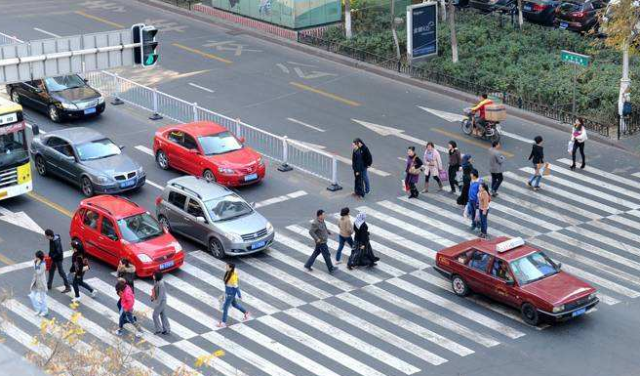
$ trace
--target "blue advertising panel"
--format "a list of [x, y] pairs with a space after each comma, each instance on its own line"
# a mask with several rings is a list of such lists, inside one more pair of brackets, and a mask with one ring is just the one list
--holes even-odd
[[428, 2], [407, 7], [407, 40], [408, 56], [413, 59], [437, 54], [437, 28], [438, 24], [437, 15], [437, 2]]

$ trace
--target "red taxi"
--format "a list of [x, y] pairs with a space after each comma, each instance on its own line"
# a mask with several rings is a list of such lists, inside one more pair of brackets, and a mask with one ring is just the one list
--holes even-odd
[[102, 195], [81, 201], [72, 219], [70, 229], [70, 237], [80, 241], [87, 253], [113, 266], [117, 266], [121, 258], [127, 258], [135, 265], [137, 276], [142, 277], [148, 277], [157, 271], [166, 272], [180, 267], [184, 261], [184, 253], [181, 246], [172, 235], [167, 232], [146, 210], [135, 203], [122, 197]]
[[259, 153], [244, 145], [244, 138], [238, 138], [225, 128], [213, 122], [203, 121], [192, 123], [168, 126], [159, 128], [154, 137], [153, 149], [157, 165], [163, 169], [173, 168], [195, 176], [202, 176], [208, 181], [214, 181], [222, 185], [234, 187], [257, 183], [264, 178], [266, 170], [265, 162]]
[[474, 239], [442, 250], [437, 253], [436, 268], [440, 273], [451, 279], [454, 293], [460, 296], [465, 296], [472, 292], [478, 293], [519, 309], [523, 320], [530, 325], [536, 325], [544, 318], [561, 321], [573, 318], [584, 314], [598, 304], [599, 300], [596, 293], [596, 289], [585, 282], [561, 270], [561, 264], [555, 263], [542, 251], [527, 244], [520, 238], [500, 237], [492, 240]]

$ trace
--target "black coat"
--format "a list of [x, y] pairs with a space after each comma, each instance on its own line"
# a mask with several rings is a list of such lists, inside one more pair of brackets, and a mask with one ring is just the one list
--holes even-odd
[[360, 149], [362, 150], [364, 161], [366, 168], [367, 168], [371, 167], [373, 162], [372, 155], [369, 149], [364, 143]]
[[363, 151], [361, 148], [357, 148], [359, 149], [353, 150], [352, 157], [352, 167], [355, 172], [363, 172], [366, 168], [365, 160]]
[[379, 258], [375, 256], [371, 247], [370, 242], [368, 227], [366, 223], [363, 223], [359, 229], [354, 226], [354, 245], [352, 253], [348, 261], [347, 265], [349, 269], [359, 266], [374, 266], [379, 260]]
[[369, 234], [368, 227], [367, 223], [363, 223], [360, 227], [361, 228], [357, 228], [354, 224], [353, 230], [354, 228], [354, 241], [357, 243], [365, 244], [369, 243], [370, 239]]
[[59, 262], [63, 261], [63, 253], [61, 241], [59, 234], [55, 234], [53, 238], [49, 242], [49, 256], [52, 260], [54, 262]]
[[531, 153], [528, 159], [532, 161], [532, 163], [537, 165], [538, 164], [544, 163], [544, 154], [543, 147], [539, 145], [533, 145]]
[[463, 170], [463, 184], [460, 195], [457, 199], [457, 205], [466, 205], [468, 201], [468, 197], [471, 181], [471, 173], [474, 168], [472, 164], [467, 164], [469, 165], [464, 166], [462, 172]]

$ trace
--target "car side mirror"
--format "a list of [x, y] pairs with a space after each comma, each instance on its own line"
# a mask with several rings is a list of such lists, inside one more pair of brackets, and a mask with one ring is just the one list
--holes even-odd
[[83, 77], [83, 81], [86, 83], [90, 82], [89, 81], [88, 79], [84, 78]]
[[239, 139], [240, 143], [244, 144], [246, 140], [245, 137], [239, 137]]
[[515, 281], [513, 280], [506, 280], [505, 284], [508, 286], [513, 286], [515, 285]]
[[70, 156], [64, 155], [64, 159], [69, 162], [75, 163], [76, 161], [75, 157], [74, 156]]
[[120, 145], [118, 146], [120, 150], [123, 150], [125, 147], [125, 145]]
[[197, 217], [196, 218], [196, 222], [201, 223], [206, 223], [206, 219], [203, 217], [199, 216]]
[[38, 125], [34, 124], [31, 126], [32, 132], [32, 134], [34, 137], [39, 135], [40, 134], [39, 127]]

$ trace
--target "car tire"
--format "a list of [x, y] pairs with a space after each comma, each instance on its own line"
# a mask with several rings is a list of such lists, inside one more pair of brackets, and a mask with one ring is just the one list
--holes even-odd
[[57, 108], [56, 109], [55, 105], [50, 105], [48, 109], [48, 115], [50, 120], [55, 123], [59, 123], [60, 121], [60, 115]]
[[457, 275], [453, 275], [451, 281], [452, 285], [452, 289], [455, 294], [462, 297], [468, 296], [470, 294], [470, 290], [467, 284], [461, 276]]
[[209, 241], [208, 247], [209, 251], [215, 258], [220, 259], [224, 258], [225, 254], [224, 249], [222, 244], [218, 239], [214, 238], [210, 238]]
[[44, 159], [41, 155], [37, 155], [35, 159], [35, 162], [36, 170], [40, 176], [46, 176], [48, 172], [47, 169], [46, 165], [46, 161]]
[[171, 226], [169, 222], [168, 218], [163, 215], [159, 215], [161, 216], [158, 216], [158, 222], [169, 232], [171, 232]]
[[12, 90], [11, 89], [10, 96], [11, 99], [14, 103], [19, 104], [20, 104], [20, 96], [16, 89]]
[[212, 171], [208, 169], [205, 169], [203, 173], [203, 178], [208, 182], [216, 182], [217, 179], [216, 178]]
[[525, 323], [533, 326], [537, 326], [540, 320], [540, 318], [537, 309], [532, 304], [528, 303], [524, 303], [521, 307], [521, 317]]
[[169, 163], [168, 157], [166, 155], [162, 150], [158, 150], [156, 154], [156, 162], [159, 168], [163, 170], [168, 170], [170, 166]]
[[87, 176], [83, 176], [81, 179], [81, 188], [82, 192], [86, 197], [90, 197], [94, 196], [95, 193], [93, 185], [91, 181]]

